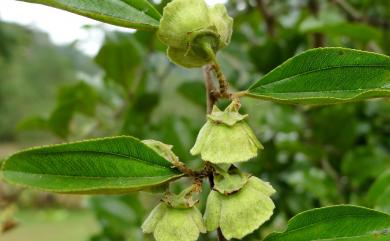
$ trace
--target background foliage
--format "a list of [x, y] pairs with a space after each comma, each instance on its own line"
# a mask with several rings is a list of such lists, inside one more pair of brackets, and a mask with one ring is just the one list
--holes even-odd
[[[144, 139], [157, 139], [173, 145], [175, 153], [192, 167], [200, 164], [188, 153], [204, 120], [205, 108], [205, 95], [201, 70], [183, 70], [171, 64], [165, 56], [163, 45], [149, 32], [124, 33], [120, 32], [108, 32], [99, 53], [92, 59], [75, 50], [74, 46], [54, 46], [44, 33], [21, 26], [0, 21], [0, 156], [6, 155], [5, 146], [26, 146], [61, 142], [67, 140], [124, 134]], [[256, 160], [243, 164], [243, 168], [260, 177], [271, 182], [277, 191], [275, 198], [277, 209], [272, 219], [262, 228], [244, 240], [258, 240], [272, 230], [285, 228], [287, 219], [302, 211], [326, 205], [347, 203], [361, 205], [390, 213], [390, 178], [390, 103], [388, 99], [321, 107], [297, 107], [243, 99], [243, 112], [250, 113], [249, 122], [266, 148]], [[221, 65], [234, 90], [245, 90], [257, 79], [287, 59], [307, 49], [324, 46], [340, 46], [390, 54], [390, 6], [387, 0], [281, 1], [254, 1], [232, 0], [227, 3], [230, 14], [235, 18], [234, 32], [231, 45], [220, 53]], [[0, 184], [0, 202], [3, 225], [25, 214], [5, 215], [13, 204], [25, 210], [35, 207], [43, 208], [84, 207], [93, 212], [100, 228], [92, 228], [91, 241], [151, 240], [151, 237], [142, 235], [139, 227], [148, 211], [156, 204], [159, 195], [147, 194], [103, 197], [95, 196], [80, 204], [80, 198], [71, 199], [29, 191], [23, 191]], [[167, 1], [163, 1], [156, 6], [161, 10]], [[212, 235], [201, 237], [205, 240], [214, 240]], [[21, 222], [20, 229], [29, 224]]]

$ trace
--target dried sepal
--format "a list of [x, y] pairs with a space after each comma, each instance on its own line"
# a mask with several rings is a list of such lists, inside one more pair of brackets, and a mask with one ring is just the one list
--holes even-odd
[[143, 143], [152, 149], [156, 152], [161, 156], [168, 160], [172, 163], [178, 162], [179, 160], [178, 158], [172, 150], [173, 146], [171, 145], [166, 144], [162, 142], [155, 140], [147, 139], [149, 140], [142, 140], [142, 144]]
[[180, 209], [184, 209], [194, 207], [199, 201], [198, 199], [193, 197], [198, 193], [193, 193], [193, 186], [192, 186], [187, 189], [180, 193], [181, 194], [176, 195], [170, 192], [165, 193], [164, 198], [163, 196], [162, 201], [168, 205], [170, 207]]
[[227, 107], [225, 111], [220, 110], [215, 104], [213, 107], [212, 113], [207, 116], [208, 118], [209, 119], [216, 123], [219, 123], [224, 124], [228, 126], [232, 126], [238, 122], [239, 122], [247, 118], [248, 116], [247, 114], [243, 115], [238, 112], [239, 111], [233, 108], [234, 103], [233, 103]]

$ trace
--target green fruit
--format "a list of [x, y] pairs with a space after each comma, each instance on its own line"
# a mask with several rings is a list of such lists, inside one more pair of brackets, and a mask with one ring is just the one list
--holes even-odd
[[188, 51], [185, 49], [181, 49], [170, 47], [168, 47], [167, 52], [168, 57], [170, 61], [178, 65], [188, 68], [196, 68], [202, 66], [206, 64], [211, 60], [197, 55], [192, 51]]
[[196, 207], [186, 208], [176, 208], [170, 207], [164, 203], [159, 203], [154, 209], [149, 216], [142, 225], [142, 229], [144, 233], [153, 233], [156, 240], [159, 241], [194, 241], [198, 239], [200, 233], [205, 233], [206, 231], [202, 218], [202, 215]]
[[244, 120], [248, 115], [241, 115], [238, 111], [234, 109], [234, 103], [233, 103], [223, 111], [214, 106], [212, 113], [208, 115], [208, 119], [206, 123], [202, 128], [199, 133], [195, 144], [190, 151], [192, 155], [196, 155], [200, 154], [203, 160], [208, 161], [215, 164], [243, 162], [255, 157], [256, 157], [259, 149], [263, 149], [263, 147], [251, 129]]
[[228, 16], [226, 9], [223, 5], [218, 4], [211, 8], [208, 7], [204, 0], [173, 0], [164, 8], [163, 15], [160, 21], [159, 29], [157, 34], [161, 41], [168, 46], [167, 54], [171, 61], [181, 66], [189, 68], [200, 67], [210, 62], [211, 58], [204, 48], [206, 46], [210, 47], [215, 52], [229, 44], [232, 32], [233, 19]]
[[219, 41], [220, 39], [221, 47], [225, 47], [226, 46], [230, 43], [233, 27], [233, 21], [231, 17], [229, 16], [225, 7], [223, 4], [215, 4], [209, 11], [210, 17], [212, 22], [214, 23], [218, 33], [220, 36]]
[[209, 16], [207, 4], [202, 0], [173, 0], [164, 8], [158, 32], [158, 36], [163, 43], [171, 47], [177, 48], [184, 49], [188, 47], [189, 35], [195, 32], [212, 26], [211, 24], [211, 20]]
[[275, 191], [271, 185], [255, 177], [250, 177], [247, 183], [237, 192], [227, 195], [214, 190], [208, 196], [205, 214], [204, 213], [205, 224], [208, 231], [212, 231], [220, 227], [223, 234], [229, 241], [231, 238], [241, 239], [252, 232], [257, 229], [273, 215], [274, 203], [270, 197]]

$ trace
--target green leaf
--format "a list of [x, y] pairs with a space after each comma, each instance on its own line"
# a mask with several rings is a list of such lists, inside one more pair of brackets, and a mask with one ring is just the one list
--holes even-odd
[[341, 21], [326, 21], [317, 19], [313, 17], [311, 17], [302, 22], [299, 30], [304, 33], [324, 33], [330, 35], [342, 36], [346, 36], [354, 39], [359, 40], [365, 43], [374, 40], [379, 42], [382, 38], [382, 34], [380, 30], [365, 24], [359, 23], [352, 23]]
[[390, 168], [390, 157], [387, 151], [377, 146], [365, 145], [367, 146], [357, 147], [350, 150], [346, 153], [342, 160], [341, 169], [343, 175], [347, 176], [352, 186], [357, 187], [364, 184], [364, 182], [369, 180], [370, 178], [374, 178], [380, 175], [383, 171]]
[[128, 106], [123, 115], [123, 123], [121, 129], [121, 134], [125, 135], [129, 133], [139, 136], [145, 135], [145, 131], [147, 131], [150, 127], [150, 119], [152, 115], [153, 110], [159, 105], [160, 98], [158, 93], [142, 93], [134, 99], [133, 104]]
[[99, 100], [99, 96], [95, 89], [91, 86], [82, 81], [81, 81], [73, 85], [64, 86], [59, 89], [57, 96], [57, 101], [55, 109], [52, 112], [48, 120], [48, 126], [54, 133], [60, 137], [65, 138], [69, 135], [70, 131], [70, 124], [76, 112], [77, 113], [81, 113], [85, 115], [90, 117], [94, 116], [96, 107]]
[[143, 30], [156, 30], [159, 25], [160, 14], [153, 6], [153, 5], [146, 0], [19, 0], [21, 1], [41, 4], [61, 9], [107, 23], [124, 27], [133, 28]]
[[390, 240], [390, 232], [388, 232], [390, 227], [390, 215], [362, 207], [347, 205], [339, 205], [309, 210], [301, 213], [289, 220], [287, 230], [281, 233], [273, 233], [266, 237], [264, 241], [324, 241], [349, 240], [354, 241], [358, 240], [365, 241]]
[[375, 181], [374, 183], [369, 190], [368, 194], [367, 195], [367, 201], [377, 209], [382, 211], [389, 212], [390, 212], [390, 169], [388, 169], [380, 175]]
[[204, 84], [200, 81], [193, 81], [189, 82], [185, 82], [180, 85], [177, 90], [184, 97], [188, 100], [195, 104], [202, 106], [202, 107], [206, 105], [206, 94], [204, 90]]
[[142, 51], [142, 47], [135, 37], [132, 35], [116, 32], [107, 35], [103, 45], [96, 56], [95, 61], [105, 72], [105, 79], [114, 81], [122, 86], [128, 92], [129, 87], [134, 80], [138, 78], [139, 71], [138, 70], [140, 65], [143, 61], [143, 57], [146, 54]]
[[265, 73], [267, 73], [287, 59], [288, 58], [284, 58], [283, 48], [279, 42], [273, 39], [270, 39], [263, 44], [264, 45], [260, 45], [256, 46], [256, 45], [250, 47], [249, 54], [250, 57], [252, 62], [260, 72]]
[[307, 51], [288, 60], [265, 76], [250, 87], [246, 95], [252, 97], [283, 103], [292, 104], [312, 104], [316, 105], [333, 104], [356, 101], [371, 98], [386, 97], [390, 96], [390, 58], [384, 55], [356, 50], [350, 49], [330, 47], [331, 48], [320, 48]]
[[70, 130], [70, 125], [76, 113], [80, 113], [86, 116], [91, 117], [95, 115], [96, 107], [100, 99], [99, 96], [94, 87], [82, 81], [80, 81], [72, 85], [61, 86], [58, 91], [56, 107], [54, 109], [50, 114], [49, 118], [34, 116], [27, 117], [18, 124], [18, 130], [22, 131], [29, 130], [46, 130], [51, 131], [58, 136], [64, 138], [68, 137]]
[[49, 125], [47, 120], [45, 118], [38, 116], [31, 116], [24, 119], [18, 123], [17, 128], [18, 131], [33, 130], [44, 130], [49, 129]]
[[142, 216], [144, 215], [142, 203], [135, 192], [130, 194], [117, 196], [95, 196], [88, 199], [88, 203], [90, 208], [95, 212], [99, 222], [104, 223], [104, 229], [110, 229], [116, 233], [119, 233], [124, 231], [128, 231], [130, 226], [137, 225], [138, 222], [142, 222]]
[[171, 167], [171, 163], [158, 154], [153, 150], [135, 138], [126, 136], [106, 138], [96, 139], [57, 145], [47, 146], [26, 150], [15, 154], [6, 160], [2, 168], [3, 178], [8, 182], [12, 184], [18, 184], [27, 187], [31, 187], [46, 191], [62, 193], [91, 193], [110, 194], [123, 193], [140, 190], [163, 184], [177, 178], [183, 175], [179, 171]]

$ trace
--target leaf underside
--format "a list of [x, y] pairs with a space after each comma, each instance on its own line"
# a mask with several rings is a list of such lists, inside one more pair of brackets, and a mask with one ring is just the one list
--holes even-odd
[[381, 241], [390, 240], [390, 215], [362, 207], [347, 205], [340, 205], [314, 209], [298, 214], [289, 221], [287, 230], [281, 233], [273, 233], [266, 237], [264, 241], [343, 241]]
[[341, 48], [332, 47], [328, 48], [320, 48], [307, 51], [288, 60], [258, 81], [249, 88], [247, 95], [251, 97], [269, 100], [282, 103], [291, 104], [307, 104], [318, 105], [333, 104], [356, 101], [371, 98], [386, 97], [390, 96], [390, 57], [384, 55], [356, 50]]
[[64, 10], [103, 22], [119, 26], [136, 29], [153, 31], [157, 29], [159, 25], [160, 13], [146, 0], [18, 0], [21, 1], [42, 4]]
[[132, 137], [121, 136], [119, 137], [103, 138], [71, 143], [35, 148], [20, 152], [15, 154], [6, 160], [2, 167], [3, 178], [10, 183], [35, 188], [45, 191], [62, 193], [115, 194], [141, 190], [160, 185], [182, 176], [179, 171], [171, 167], [171, 163], [160, 155], [137, 139]]

